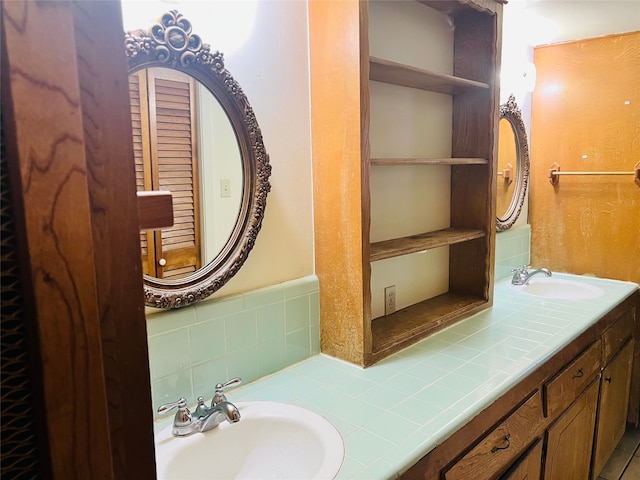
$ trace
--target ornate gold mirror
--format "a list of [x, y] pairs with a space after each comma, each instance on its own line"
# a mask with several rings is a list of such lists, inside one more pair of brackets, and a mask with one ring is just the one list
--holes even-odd
[[511, 228], [518, 218], [523, 207], [529, 178], [529, 152], [526, 132], [520, 110], [516, 104], [514, 95], [510, 95], [507, 103], [500, 105], [500, 112], [498, 146], [498, 173], [496, 209], [497, 213], [497, 231], [503, 231]]
[[217, 291], [236, 274], [248, 257], [260, 230], [266, 205], [271, 168], [256, 117], [242, 89], [225, 67], [222, 52], [212, 52], [192, 30], [191, 23], [175, 10], [163, 15], [149, 31], [138, 30], [125, 33], [125, 47], [128, 60], [134, 146], [138, 190], [170, 190], [173, 196], [174, 224], [172, 228], [140, 233], [146, 305], [159, 308], [177, 308], [202, 300]]

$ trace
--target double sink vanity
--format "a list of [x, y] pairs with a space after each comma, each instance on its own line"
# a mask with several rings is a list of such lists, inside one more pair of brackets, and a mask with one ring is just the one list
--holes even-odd
[[170, 418], [159, 421], [156, 448], [159, 478], [184, 478], [186, 470], [198, 465], [197, 456], [216, 457], [207, 472], [214, 478], [255, 478], [257, 465], [260, 478], [446, 478], [540, 478], [541, 468], [545, 479], [585, 479], [599, 472], [625, 429], [630, 391], [633, 403], [629, 411], [638, 412], [638, 387], [631, 375], [634, 340], [637, 336], [636, 313], [640, 299], [638, 284], [555, 273], [550, 277], [536, 275], [527, 285], [512, 285], [510, 279], [495, 283], [495, 305], [365, 369], [322, 354], [230, 392], [229, 399], [238, 406], [242, 418], [235, 424], [224, 422], [216, 429], [182, 438], [171, 437]]
[[[637, 423], [640, 406], [640, 356], [634, 350], [640, 294], [635, 283], [517, 269], [513, 278], [493, 284], [495, 230], [510, 229], [520, 213], [528, 181], [528, 155], [525, 129], [513, 96], [499, 111], [514, 132], [509, 150], [517, 155], [496, 174], [497, 84], [503, 0], [460, 0], [456, 2], [423, 0], [413, 3], [356, 2], [309, 3], [312, 91], [312, 128], [322, 128], [314, 142], [314, 192], [316, 273], [322, 287], [319, 297], [323, 353], [230, 392], [228, 401], [220, 383], [209, 406], [200, 397], [192, 415], [185, 398], [161, 407], [162, 413], [177, 408], [173, 426], [169, 417], [159, 422], [155, 441], [158, 478], [244, 478], [435, 479], [542, 478], [556, 480], [596, 478], [624, 432], [627, 419]], [[203, 300], [224, 286], [243, 265], [261, 228], [272, 171], [257, 121], [243, 90], [225, 68], [223, 55], [202, 41], [182, 14], [171, 10], [147, 31], [135, 30], [125, 35], [134, 136], [137, 169], [142, 173], [156, 169], [164, 174], [138, 178], [139, 190], [171, 184], [176, 192], [173, 230], [158, 224], [140, 236], [147, 307], [178, 308]], [[220, 181], [241, 185], [226, 243], [210, 246], [207, 236], [190, 235], [200, 230], [195, 179], [220, 159], [199, 160], [219, 131], [198, 124], [199, 117], [223, 118], [235, 150], [235, 167], [242, 172]], [[385, 133], [364, 126], [382, 124], [371, 112], [387, 98], [395, 105], [406, 88], [427, 92], [421, 109], [434, 113], [433, 124], [448, 127], [415, 153], [402, 151], [392, 137], [388, 150], [380, 146]], [[393, 212], [432, 206], [420, 215], [442, 219], [425, 226], [416, 218], [382, 233], [369, 226], [393, 224], [395, 219], [374, 217], [381, 201], [371, 198], [369, 176], [379, 181], [407, 168], [419, 175], [416, 190], [429, 191], [427, 170], [438, 178], [440, 203], [422, 198], [394, 208]], [[401, 7], [404, 18], [420, 18], [411, 28], [424, 45], [427, 32], [445, 43], [437, 70], [395, 61], [400, 53], [415, 50], [400, 44], [388, 59], [379, 58], [375, 49], [409, 27], [404, 23], [385, 29]], [[325, 102], [326, 98], [340, 98], [339, 86], [361, 93], [351, 116], [342, 102]], [[409, 279], [411, 255], [420, 255], [420, 274], [442, 273]], [[397, 303], [394, 292], [435, 285], [434, 291], [420, 291]], [[357, 145], [351, 158], [335, 154], [335, 144]], [[350, 179], [337, 181], [350, 195], [325, 187], [322, 178]], [[357, 223], [335, 214], [336, 203], [345, 211], [359, 211]], [[335, 43], [356, 24], [358, 42]], [[498, 190], [506, 196], [498, 213], [493, 202]], [[212, 97], [192, 108], [194, 97]], [[146, 125], [171, 124], [166, 132]], [[385, 270], [381, 262], [397, 262]], [[336, 136], [325, 133], [330, 125]]]

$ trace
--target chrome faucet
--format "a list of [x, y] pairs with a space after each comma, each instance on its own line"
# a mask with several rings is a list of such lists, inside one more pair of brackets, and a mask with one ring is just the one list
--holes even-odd
[[526, 285], [533, 276], [539, 273], [544, 273], [547, 277], [551, 277], [552, 273], [549, 269], [545, 268], [541, 268], [530, 272], [527, 269], [531, 267], [525, 265], [522, 269], [516, 268], [512, 271], [514, 274], [511, 283], [514, 285]]
[[210, 406], [206, 405], [202, 396], [197, 398], [198, 403], [193, 415], [187, 407], [187, 400], [183, 397], [176, 402], [163, 405], [158, 408], [158, 413], [165, 413], [175, 408], [179, 408], [175, 416], [172, 431], [173, 436], [187, 436], [197, 432], [204, 432], [218, 426], [221, 422], [226, 421], [230, 423], [237, 423], [240, 419], [240, 413], [236, 406], [228, 402], [224, 393], [224, 389], [241, 384], [241, 379], [237, 377], [223, 384], [217, 384], [215, 393]]

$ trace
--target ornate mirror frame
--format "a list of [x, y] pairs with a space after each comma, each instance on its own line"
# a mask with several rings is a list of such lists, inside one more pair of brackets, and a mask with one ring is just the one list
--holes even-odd
[[242, 159], [243, 177], [243, 193], [237, 222], [226, 244], [212, 261], [195, 272], [180, 279], [165, 280], [144, 275], [145, 305], [158, 308], [178, 308], [203, 300], [224, 286], [242, 267], [254, 245], [262, 224], [270, 182], [271, 166], [263, 142], [262, 134], [251, 106], [242, 89], [225, 67], [222, 52], [210, 52], [210, 46], [203, 43], [200, 37], [192, 32], [191, 22], [174, 10], [163, 15], [149, 31], [138, 30], [125, 33], [125, 46], [130, 74], [148, 67], [161, 67], [179, 70], [201, 82], [217, 99], [226, 113], [235, 131]]
[[522, 119], [521, 111], [517, 105], [514, 96], [510, 95], [507, 103], [500, 105], [500, 120], [504, 118], [509, 122], [513, 130], [516, 142], [517, 162], [515, 176], [515, 186], [512, 198], [508, 209], [502, 216], [498, 216], [496, 225], [498, 232], [506, 230], [512, 227], [520, 215], [525, 199], [529, 178], [529, 167], [530, 169], [528, 142], [524, 123]]

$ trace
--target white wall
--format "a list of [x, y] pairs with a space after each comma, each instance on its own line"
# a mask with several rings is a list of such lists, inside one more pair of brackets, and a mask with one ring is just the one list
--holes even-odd
[[[182, 13], [192, 22], [193, 30], [214, 50], [221, 50], [225, 55], [225, 66], [242, 87], [252, 106], [261, 129], [272, 166], [271, 191], [268, 196], [265, 219], [255, 246], [243, 268], [216, 296], [226, 296], [310, 275], [314, 273], [309, 87], [307, 1], [268, 0], [252, 1], [179, 1], [165, 2], [124, 0], [123, 9], [125, 29], [148, 28], [150, 22], [168, 10], [175, 9]], [[141, 20], [130, 19], [136, 13], [143, 16]], [[235, 41], [238, 32], [246, 38]]]

